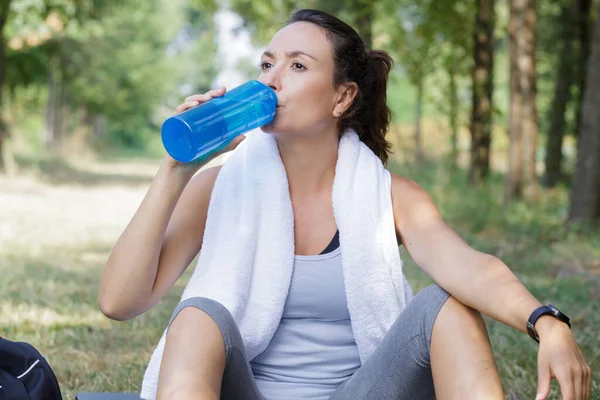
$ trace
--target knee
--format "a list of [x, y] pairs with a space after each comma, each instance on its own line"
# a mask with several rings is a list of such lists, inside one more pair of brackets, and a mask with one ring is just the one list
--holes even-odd
[[438, 313], [451, 314], [455, 317], [468, 319], [479, 322], [484, 322], [481, 313], [470, 307], [464, 304], [451, 295], [437, 284], [432, 284], [419, 292], [412, 301], [434, 305], [439, 305], [439, 309]]
[[201, 297], [193, 297], [185, 300], [178, 304], [172, 315], [169, 327], [168, 332], [189, 329], [191, 327], [198, 329], [206, 327], [216, 334], [218, 334], [227, 342], [235, 343], [241, 340], [241, 336], [234, 318], [228, 309], [220, 303], [212, 299]]
[[187, 337], [192, 332], [197, 332], [200, 330], [214, 333], [210, 336], [220, 335], [220, 330], [212, 318], [203, 310], [192, 306], [186, 306], [178, 309], [176, 313], [174, 313], [167, 330], [167, 340], [179, 337]]
[[487, 332], [486, 324], [482, 315], [480, 312], [468, 306], [451, 296], [449, 296], [439, 312], [438, 319], [442, 320], [442, 325], [446, 321], [452, 321], [457, 322], [466, 327], [469, 327]]
[[419, 292], [411, 302], [412, 310], [422, 315], [421, 318], [424, 320], [425, 334], [429, 343], [431, 342], [431, 336], [434, 330], [447, 332], [460, 331], [464, 333], [473, 332], [483, 332], [487, 338], [487, 330], [485, 322], [481, 313], [474, 309], [464, 304], [436, 284], [432, 284]]

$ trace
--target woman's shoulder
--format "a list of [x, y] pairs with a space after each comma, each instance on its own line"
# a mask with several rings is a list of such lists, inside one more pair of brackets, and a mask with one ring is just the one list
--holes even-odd
[[391, 186], [392, 196], [395, 200], [404, 201], [410, 201], [430, 199], [429, 195], [425, 189], [415, 181], [411, 179], [392, 172], [390, 172], [391, 178]]
[[402, 217], [406, 217], [427, 211], [435, 211], [437, 209], [430, 195], [423, 187], [413, 180], [403, 176], [390, 172], [391, 176], [391, 183], [392, 205], [395, 219], [398, 224]]

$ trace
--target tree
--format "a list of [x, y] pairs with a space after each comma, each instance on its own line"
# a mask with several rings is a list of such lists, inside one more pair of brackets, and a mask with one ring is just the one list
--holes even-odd
[[[18, 68], [26, 71], [18, 71], [18, 75], [27, 75], [27, 80], [34, 80], [45, 72], [43, 68], [31, 68], [31, 63], [37, 67], [44, 64], [38, 62], [40, 51], [29, 51], [33, 48], [45, 44], [53, 35], [45, 28], [46, 36], [36, 32], [40, 26], [46, 25], [50, 16], [57, 16], [63, 26], [67, 26], [69, 22], [80, 23], [94, 17], [99, 14], [99, 10], [106, 6], [105, 0], [0, 0], [0, 171], [4, 169], [4, 153], [3, 149], [9, 130], [4, 118], [3, 100], [2, 96], [4, 89], [5, 79], [11, 68], [8, 62], [9, 56], [7, 47], [8, 41], [7, 31], [11, 31], [19, 48], [10, 55], [10, 63], [17, 61]], [[19, 37], [20, 33], [24, 37]]]
[[469, 182], [476, 185], [481, 183], [487, 176], [489, 172], [493, 103], [493, 80], [494, 54], [493, 36], [495, 20], [495, 0], [477, 0], [475, 29], [474, 34], [474, 51], [473, 86], [472, 94], [473, 98], [473, 104], [471, 122], [471, 161], [469, 173]]
[[[186, 33], [181, 30], [186, 24], [179, 2], [164, 0], [129, 0], [114, 4], [110, 9], [106, 10], [102, 19], [96, 27], [85, 28], [69, 52], [71, 61], [69, 68], [68, 89], [72, 104], [85, 110], [87, 122], [92, 122], [97, 116], [106, 119], [105, 143], [142, 148], [149, 134], [155, 134], [164, 115], [157, 112], [162, 104], [171, 103], [167, 113], [171, 113], [174, 105], [180, 102], [183, 96], [177, 89], [179, 84], [191, 87], [188, 94], [210, 83], [214, 76], [210, 74], [214, 51], [208, 48], [206, 54], [197, 54], [198, 44], [205, 44], [199, 38], [193, 27]], [[207, 16], [199, 16], [195, 10], [188, 10], [188, 19], [211, 18]], [[181, 41], [174, 40], [179, 32], [185, 36]]]
[[4, 108], [3, 107], [3, 96], [2, 98], [4, 84], [5, 70], [6, 47], [5, 28], [8, 20], [10, 9], [11, 0], [0, 0], [0, 171], [4, 170], [5, 166], [3, 149], [5, 140], [7, 136], [7, 127], [3, 115]]
[[243, 23], [243, 28], [247, 29], [253, 39], [254, 43], [262, 45], [267, 44], [277, 31], [281, 29], [290, 16], [293, 11], [299, 8], [313, 8], [317, 5], [315, 1], [303, 1], [299, 3], [293, 2], [289, 0], [281, 0], [273, 2], [267, 2], [248, 0], [232, 0], [231, 5], [232, 10], [242, 17]]
[[[39, 117], [45, 114], [45, 142], [48, 149], [60, 149], [62, 138], [76, 129], [83, 128], [82, 133], [93, 133], [86, 138], [100, 145], [121, 145], [143, 148], [149, 135], [154, 135], [163, 120], [185, 96], [208, 89], [216, 73], [213, 62], [215, 52], [213, 15], [205, 10], [193, 7], [185, 0], [129, 0], [114, 2], [72, 0], [13, 0], [9, 30], [12, 37], [7, 65], [8, 81], [11, 92], [32, 84], [39, 92], [40, 103], [47, 99], [45, 112], [38, 112]], [[31, 32], [41, 32], [52, 16], [59, 26], [52, 34], [37, 40], [31, 40]], [[75, 1], [77, 8], [58, 8], [70, 1]]]
[[[453, 154], [456, 155], [459, 105], [457, 75], [466, 70], [472, 32], [469, 28], [471, 13], [461, 0], [455, 0], [444, 2], [423, 0], [395, 3], [396, 13], [391, 6], [386, 15], [398, 15], [395, 21], [390, 20], [390, 26], [386, 26], [386, 32], [391, 38], [389, 42], [390, 48], [404, 68], [406, 75], [416, 90], [414, 126], [415, 158], [418, 163], [425, 157], [423, 146], [421, 123], [426, 92], [431, 97], [433, 80], [444, 92], [438, 107], [448, 114], [453, 133], [452, 142]], [[449, 79], [440, 79], [440, 74], [435, 71], [447, 72]]]
[[[338, 17], [355, 27], [367, 47], [371, 47], [374, 34], [373, 29], [373, 23], [376, 10], [375, 4], [369, 0], [303, 0], [294, 2], [290, 0], [280, 0], [272, 2], [267, 2], [247, 0], [232, 0], [232, 9], [242, 17], [244, 22], [243, 26], [250, 31], [256, 42], [264, 45], [284, 25], [294, 11], [303, 8], [310, 8], [322, 10]], [[195, 0], [213, 4], [212, 0]]]
[[372, 37], [373, 13], [374, 3], [370, 0], [361, 0], [356, 3], [356, 8], [354, 12], [355, 16], [355, 25], [357, 30], [366, 46], [370, 48], [372, 47]]
[[[600, 18], [597, 17], [592, 40], [592, 44], [587, 69], [587, 74], [582, 113], [580, 138], [578, 148], [577, 162], [574, 183], [571, 190], [568, 222], [589, 221], [600, 221], [600, 112], [600, 69], [596, 66], [600, 65]], [[600, 3], [595, 10], [600, 17]]]
[[558, 65], [553, 99], [548, 114], [550, 125], [547, 138], [545, 167], [545, 182], [547, 186], [552, 187], [556, 185], [562, 177], [562, 149], [564, 136], [567, 128], [566, 113], [568, 104], [571, 100], [571, 88], [575, 83], [576, 65], [573, 61], [575, 54], [575, 43], [577, 39], [577, 28], [578, 22], [576, 8], [578, 0], [572, 0], [561, 5], [561, 14], [556, 31], [555, 39], [558, 39], [559, 49]]
[[590, 34], [593, 25], [592, 12], [591, 14], [593, 0], [576, 0], [577, 2], [576, 9], [577, 15], [578, 39], [579, 49], [578, 60], [574, 63], [579, 67], [577, 73], [579, 94], [576, 107], [576, 125], [575, 132], [577, 135], [580, 131], [580, 127], [579, 125], [582, 119], [581, 112], [583, 108], [584, 94], [584, 89], [586, 86], [586, 79], [587, 73], [586, 66], [588, 65], [589, 51], [591, 46], [590, 39]]
[[509, 201], [524, 195], [528, 196], [534, 191], [536, 182], [536, 155], [538, 130], [536, 98], [537, 93], [536, 76], [536, 19], [535, 0], [510, 0], [509, 36], [510, 40], [510, 94], [509, 135], [510, 139], [508, 161], [508, 168], [505, 181], [505, 200]]
[[416, 50], [417, 56], [422, 55], [421, 68], [428, 69], [427, 73], [431, 75], [428, 86], [428, 93], [432, 92], [433, 87], [441, 87], [441, 92], [437, 97], [436, 106], [446, 114], [450, 125], [451, 134], [450, 138], [451, 148], [450, 158], [452, 165], [456, 168], [458, 161], [458, 133], [462, 111], [459, 95], [460, 91], [471, 91], [467, 87], [463, 88], [461, 77], [466, 76], [472, 71], [473, 57], [473, 11], [471, 1], [459, 0], [444, 1], [418, 0], [414, 3], [419, 6], [424, 16], [424, 30], [428, 32], [430, 50], [425, 52]]
[[422, 142], [422, 118], [426, 78], [432, 71], [434, 65], [432, 61], [435, 57], [435, 35], [431, 25], [432, 17], [428, 12], [428, 5], [424, 2], [411, 2], [400, 7], [399, 19], [395, 36], [392, 42], [397, 49], [399, 60], [406, 72], [407, 77], [416, 90], [414, 126], [414, 145], [415, 161], [419, 163], [425, 158]]

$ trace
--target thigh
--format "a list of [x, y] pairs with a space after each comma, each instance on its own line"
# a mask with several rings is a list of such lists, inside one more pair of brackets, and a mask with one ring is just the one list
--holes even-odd
[[335, 391], [330, 400], [354, 399], [359, 400], [416, 400], [435, 399], [435, 395], [430, 360], [430, 344], [433, 325], [440, 310], [450, 295], [435, 284], [421, 290], [406, 307], [394, 323], [377, 348], [359, 369]]
[[[229, 311], [221, 304], [211, 299], [199, 297], [195, 297], [183, 301], [177, 306], [172, 315], [170, 325], [182, 309], [189, 307], [197, 308], [207, 314], [216, 324], [222, 335], [225, 348], [225, 362], [221, 385], [221, 400], [263, 400], [264, 398], [260, 393], [255, 383], [253, 374], [246, 356], [244, 345], [238, 327]], [[192, 340], [203, 340], [196, 335]], [[188, 328], [193, 331], [193, 327]]]

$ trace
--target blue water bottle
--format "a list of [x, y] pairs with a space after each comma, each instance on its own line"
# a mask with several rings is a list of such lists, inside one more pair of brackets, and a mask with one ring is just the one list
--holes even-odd
[[273, 89], [256, 80], [252, 80], [227, 92], [222, 96], [214, 98], [207, 102], [168, 118], [162, 125], [162, 142], [167, 152], [176, 160], [184, 163], [203, 159], [225, 147], [237, 136], [267, 124], [272, 121], [275, 115], [277, 103], [277, 98]]

